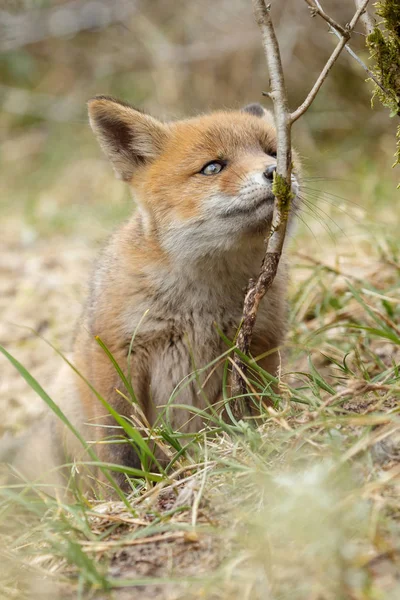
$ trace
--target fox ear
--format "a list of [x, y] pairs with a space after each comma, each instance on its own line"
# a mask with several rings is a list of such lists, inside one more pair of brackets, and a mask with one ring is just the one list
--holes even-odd
[[269, 120], [273, 120], [273, 116], [271, 112], [263, 107], [261, 104], [257, 103], [251, 103], [242, 108], [242, 112], [245, 112], [257, 117], [261, 118], [265, 118]]
[[107, 96], [97, 96], [88, 102], [88, 108], [90, 124], [97, 138], [102, 149], [112, 164], [118, 178], [127, 181], [131, 179], [136, 169], [155, 158], [162, 150], [168, 136], [167, 126], [152, 117], [141, 112], [129, 105]]
[[266, 112], [264, 108], [258, 103], [251, 103], [242, 108], [242, 112], [245, 112], [258, 117], [262, 118], [264, 117]]

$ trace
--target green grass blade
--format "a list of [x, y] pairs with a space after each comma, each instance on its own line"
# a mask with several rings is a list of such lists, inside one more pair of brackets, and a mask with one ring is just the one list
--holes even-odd
[[99, 336], [95, 336], [95, 340], [105, 353], [114, 367], [126, 389], [133, 403], [138, 404], [132, 385], [131, 381], [126, 377], [118, 363], [111, 352], [106, 345]]
[[[79, 432], [72, 424], [58, 406], [45, 391], [39, 383], [18, 360], [13, 357], [4, 347], [0, 345], [0, 351], [9, 361], [20, 374], [28, 384], [39, 396], [54, 413], [58, 417], [80, 442], [95, 463], [99, 463], [97, 456], [90, 446], [84, 439]], [[106, 470], [99, 467], [120, 498], [129, 506], [123, 493]]]

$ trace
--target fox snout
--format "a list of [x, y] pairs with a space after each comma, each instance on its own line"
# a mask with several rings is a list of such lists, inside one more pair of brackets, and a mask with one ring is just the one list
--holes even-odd
[[[265, 234], [272, 219], [274, 200], [273, 187], [274, 175], [276, 171], [276, 158], [271, 156], [267, 157], [261, 152], [243, 153], [243, 157], [237, 157], [236, 162], [232, 167], [228, 181], [224, 182], [222, 176], [219, 194], [211, 194], [205, 205], [205, 214], [209, 213], [209, 217], [231, 223], [233, 233], [245, 233], [249, 231], [253, 234], [256, 229]], [[292, 192], [295, 197], [298, 192], [298, 181], [296, 175], [292, 175]]]
[[264, 170], [263, 175], [266, 180], [270, 182], [273, 182], [274, 173], [276, 172], [276, 164], [271, 164], [273, 165], [266, 166], [268, 167]]

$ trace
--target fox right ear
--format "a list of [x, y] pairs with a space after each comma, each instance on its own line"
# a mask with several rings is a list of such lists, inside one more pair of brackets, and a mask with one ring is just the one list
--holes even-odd
[[102, 149], [111, 162], [118, 177], [125, 181], [131, 180], [135, 170], [155, 158], [162, 150], [168, 136], [168, 127], [156, 119], [137, 110], [127, 104], [106, 96], [97, 96], [88, 102], [88, 110], [90, 123]]

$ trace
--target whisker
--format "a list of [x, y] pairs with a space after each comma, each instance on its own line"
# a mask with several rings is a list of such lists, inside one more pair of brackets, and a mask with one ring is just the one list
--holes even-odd
[[303, 198], [303, 201], [310, 210], [318, 211], [318, 213], [323, 215], [331, 221], [346, 238], [347, 238], [347, 236], [343, 229], [339, 226], [337, 222], [325, 211], [323, 209], [312, 204], [305, 198]]
[[353, 221], [358, 222], [358, 219], [350, 212], [344, 208], [340, 206], [332, 200], [321, 197], [307, 193], [307, 194], [302, 196], [302, 200], [308, 200], [310, 203], [321, 202], [325, 203], [352, 219]]
[[303, 214], [315, 219], [318, 223], [319, 222], [331, 239], [333, 243], [336, 243], [336, 238], [330, 227], [315, 213], [306, 211], [303, 206], [300, 210]]
[[326, 192], [326, 191], [306, 186], [301, 186], [301, 189], [307, 190], [308, 192], [312, 192], [316, 194], [324, 195], [331, 198], [338, 199], [346, 203], [352, 204], [357, 207], [362, 209], [363, 207], [359, 204], [349, 199], [330, 192]]
[[305, 226], [309, 230], [315, 241], [319, 244], [319, 242], [315, 234], [309, 225], [303, 217], [302, 218], [301, 212], [303, 212], [299, 209], [296, 214], [296, 216]]
[[317, 176], [309, 177], [305, 176], [307, 177], [302, 176], [302, 181], [331, 181], [347, 183], [354, 183], [354, 181], [352, 180], [339, 178], [331, 177]]

